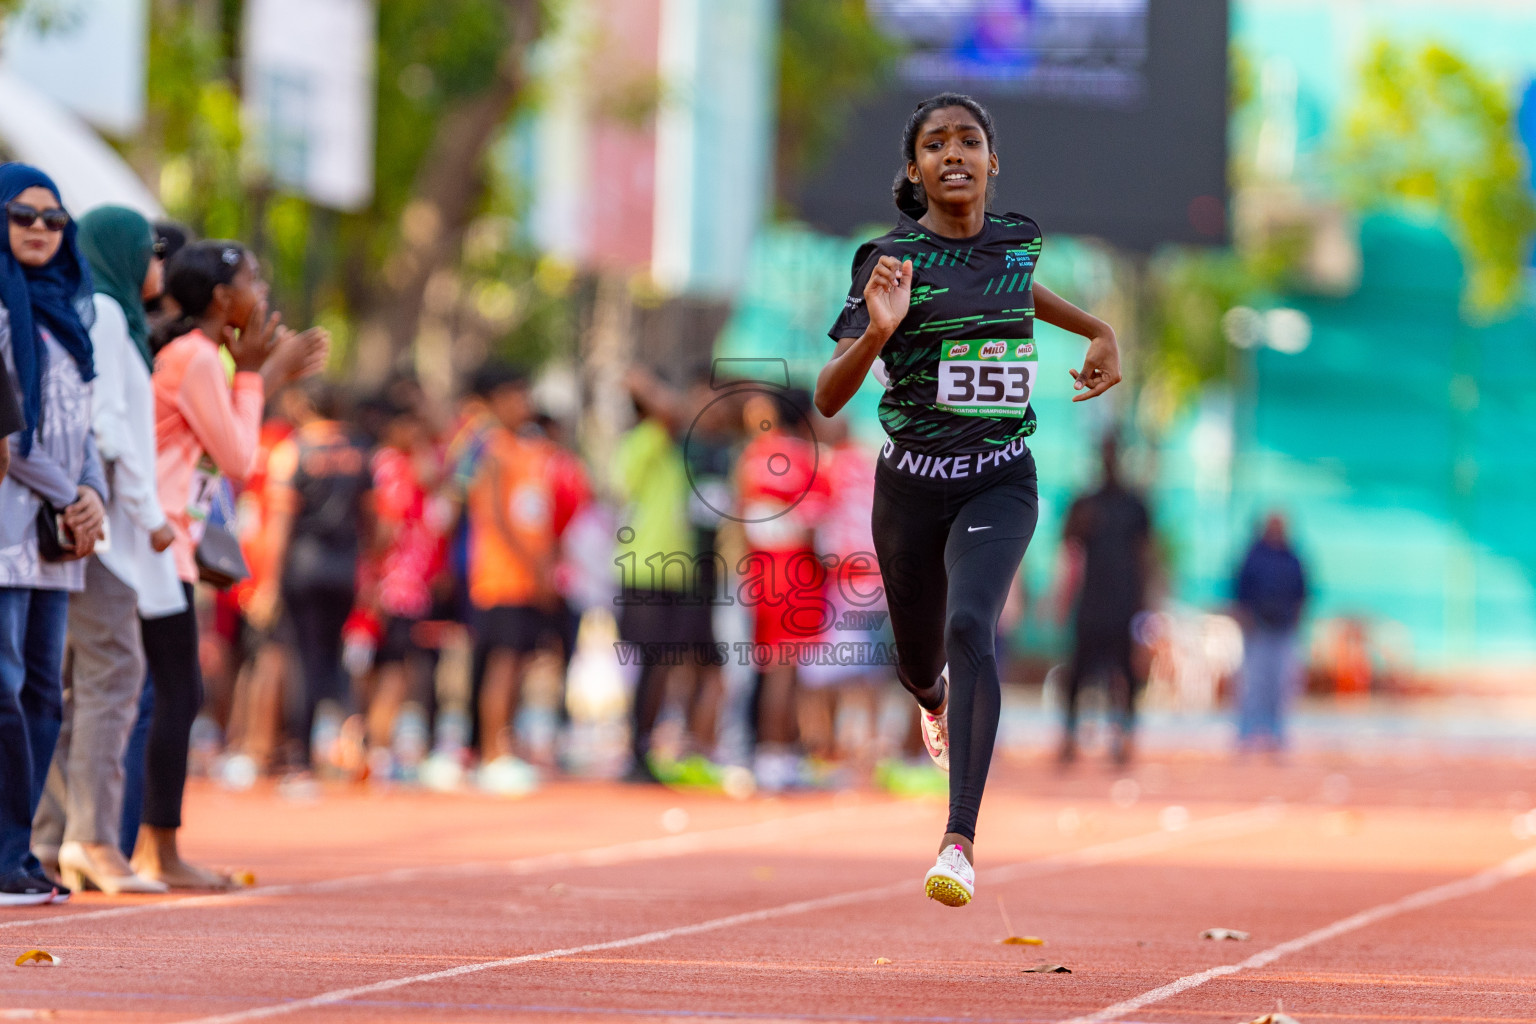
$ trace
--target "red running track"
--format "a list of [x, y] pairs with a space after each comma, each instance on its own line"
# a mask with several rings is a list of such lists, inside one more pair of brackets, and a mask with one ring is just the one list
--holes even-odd
[[[1246, 1021], [1282, 1006], [1301, 1021], [1536, 1022], [1536, 841], [1518, 837], [1511, 820], [1536, 802], [1529, 766], [1513, 762], [1413, 763], [1306, 760], [1284, 767], [1189, 757], [1144, 763], [1121, 778], [1091, 764], [1065, 777], [1032, 760], [1000, 765], [983, 809], [978, 900], [958, 912], [924, 901], [919, 884], [944, 821], [943, 805], [848, 793], [753, 801], [588, 783], [558, 783], [523, 801], [334, 789], [312, 804], [287, 802], [268, 789], [236, 795], [201, 786], [190, 794], [186, 845], [200, 859], [255, 871], [260, 887], [230, 896], [127, 899], [85, 894], [66, 907], [7, 911], [0, 918], [0, 1018], [127, 1022], [240, 1021]], [[11, 967], [13, 956], [37, 946], [62, 955], [59, 967]], [[1045, 947], [1005, 945], [999, 897], [1018, 932], [1045, 938]], [[1198, 937], [1211, 926], [1249, 931], [1249, 942], [1214, 942]], [[1069, 966], [1071, 974], [1024, 973], [1042, 960]]]

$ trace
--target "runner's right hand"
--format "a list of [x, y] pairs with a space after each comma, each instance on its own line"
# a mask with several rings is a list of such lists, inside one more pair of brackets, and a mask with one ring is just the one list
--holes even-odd
[[901, 263], [893, 256], [881, 256], [863, 292], [872, 327], [887, 338], [895, 332], [909, 309], [913, 279], [913, 265], [911, 259]]

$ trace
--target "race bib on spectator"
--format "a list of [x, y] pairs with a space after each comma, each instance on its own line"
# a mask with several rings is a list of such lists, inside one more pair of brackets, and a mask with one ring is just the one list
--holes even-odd
[[201, 541], [221, 482], [219, 471], [211, 459], [205, 454], [196, 465], [192, 474], [189, 498], [186, 510], [189, 522], [188, 533], [194, 545]]

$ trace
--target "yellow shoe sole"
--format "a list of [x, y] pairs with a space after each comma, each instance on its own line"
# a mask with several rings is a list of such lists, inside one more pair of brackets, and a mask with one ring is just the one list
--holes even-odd
[[925, 885], [926, 896], [948, 907], [962, 907], [971, 902], [971, 894], [962, 886], [951, 878], [936, 875], [927, 879]]

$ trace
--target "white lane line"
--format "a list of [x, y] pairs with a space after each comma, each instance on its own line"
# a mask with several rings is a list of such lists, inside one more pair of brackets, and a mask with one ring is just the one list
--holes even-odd
[[[806, 900], [607, 941], [516, 956], [335, 990], [306, 998], [193, 1020], [185, 1024], [229, 1024], [273, 1017], [334, 1004], [411, 985], [455, 978], [498, 968], [589, 953], [634, 947], [718, 930], [899, 895], [917, 896], [918, 884], [906, 878], [900, 882]], [[1181, 831], [1150, 833], [979, 873], [989, 881], [1053, 874], [1075, 868], [1114, 862], [1208, 840], [1264, 830], [1278, 823], [1284, 812], [1278, 806], [1265, 806], [1198, 822]]]
[[1360, 912], [1258, 953], [1238, 963], [1218, 966], [1179, 979], [1088, 1015], [1071, 1019], [1063, 1024], [1104, 1024], [1222, 977], [1264, 967], [1288, 955], [1401, 914], [1483, 892], [1536, 870], [1536, 849], [1530, 849], [1476, 875], [1427, 889]]
[[748, 845], [767, 839], [850, 827], [850, 815], [862, 810], [903, 811], [892, 824], [931, 810], [915, 803], [862, 805], [855, 808], [835, 808], [782, 817], [754, 823], [692, 833], [632, 841], [564, 853], [543, 854], [507, 861], [477, 862], [403, 869], [303, 883], [260, 887], [233, 892], [164, 900], [100, 910], [58, 914], [0, 922], [0, 930], [63, 926], [80, 922], [199, 908], [232, 906], [273, 897], [314, 894], [383, 884], [487, 874], [525, 875], [560, 868], [604, 866], [671, 857]]

